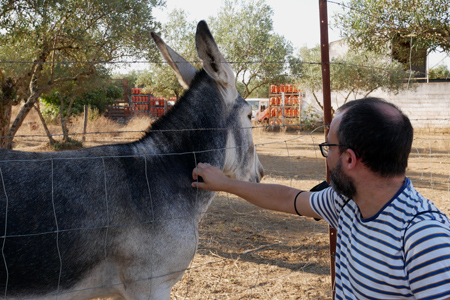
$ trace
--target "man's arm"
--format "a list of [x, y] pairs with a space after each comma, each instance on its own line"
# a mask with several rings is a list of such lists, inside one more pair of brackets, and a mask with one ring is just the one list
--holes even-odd
[[[300, 190], [281, 185], [271, 184], [254, 183], [233, 179], [225, 176], [219, 168], [203, 163], [199, 163], [197, 167], [193, 171], [193, 179], [197, 181], [192, 182], [192, 187], [204, 189], [212, 191], [222, 191], [234, 194], [244, 199], [253, 204], [262, 208], [294, 214], [296, 214], [294, 203], [295, 197], [297, 196], [296, 206], [299, 213], [304, 216], [320, 218], [312, 209], [309, 202], [310, 192], [303, 192], [298, 195]], [[203, 180], [203, 182], [197, 182], [199, 175]]]

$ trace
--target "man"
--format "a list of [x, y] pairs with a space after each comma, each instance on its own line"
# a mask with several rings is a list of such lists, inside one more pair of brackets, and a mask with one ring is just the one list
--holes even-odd
[[[340, 108], [330, 127], [326, 142], [319, 145], [330, 171], [331, 187], [319, 192], [304, 192], [288, 187], [279, 185], [244, 182], [226, 177], [218, 168], [202, 163], [193, 171], [193, 187], [216, 191], [224, 191], [235, 194], [258, 206], [269, 209], [311, 217], [324, 219], [337, 230], [336, 269], [336, 299], [450, 299], [450, 220], [431, 203], [415, 190], [411, 182], [405, 175], [409, 155], [413, 139], [413, 131], [410, 120], [394, 105], [378, 98], [366, 98], [349, 102]], [[203, 182], [198, 182], [197, 177], [202, 177]]]

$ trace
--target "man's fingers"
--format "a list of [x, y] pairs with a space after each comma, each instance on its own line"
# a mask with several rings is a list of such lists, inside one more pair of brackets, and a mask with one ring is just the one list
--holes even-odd
[[193, 171], [192, 176], [195, 181], [196, 179], [197, 181], [198, 177], [202, 177], [203, 171], [204, 167], [205, 169], [205, 164], [199, 163], [197, 167], [193, 169]]
[[198, 168], [197, 167], [193, 169], [192, 176], [194, 180], [197, 180], [198, 176]]
[[213, 191], [217, 190], [218, 184], [222, 178], [223, 174], [219, 168], [211, 166], [209, 163], [199, 163], [196, 168], [193, 169], [192, 176], [195, 182], [191, 183], [192, 187], [204, 189]]
[[192, 182], [191, 186], [194, 188], [198, 188], [202, 189], [204, 187], [205, 183], [201, 182], [199, 182], [195, 181], [197, 182]]
[[197, 167], [193, 169], [193, 176], [194, 180], [195, 178], [196, 180], [199, 175], [201, 178], [202, 174], [204, 174], [203, 169], [205, 169], [211, 166], [209, 163], [198, 163]]

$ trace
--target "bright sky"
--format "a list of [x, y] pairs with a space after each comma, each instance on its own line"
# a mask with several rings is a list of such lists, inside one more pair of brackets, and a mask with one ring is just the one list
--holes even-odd
[[[274, 12], [273, 21], [274, 31], [283, 36], [292, 43], [295, 48], [306, 46], [310, 48], [320, 44], [319, 0], [266, 0], [266, 3], [271, 6]], [[160, 22], [165, 22], [167, 14], [175, 8], [184, 10], [188, 15], [189, 20], [194, 21], [206, 20], [210, 16], [216, 15], [219, 9], [223, 5], [223, 0], [166, 0], [166, 8], [154, 12], [156, 17]], [[340, 39], [339, 31], [332, 28], [334, 13], [342, 10], [342, 6], [328, 1], [327, 6], [328, 10], [329, 34], [329, 43]], [[432, 54], [429, 58], [429, 67], [432, 67], [442, 62], [450, 66], [450, 59], [446, 55], [438, 54]], [[346, 2], [341, 0], [335, 3]]]
[[[303, 46], [314, 47], [320, 43], [319, 0], [266, 0], [266, 3], [274, 10], [273, 21], [274, 31], [282, 35], [288, 40], [292, 42], [295, 47], [299, 48]], [[215, 15], [222, 5], [224, 1], [220, 0], [167, 0], [167, 8], [155, 12], [155, 15], [159, 21], [164, 22], [167, 13], [175, 9], [182, 9], [188, 14], [188, 18], [192, 21], [199, 21]], [[341, 8], [335, 4], [328, 3], [329, 23], [331, 23], [332, 12]], [[339, 40], [339, 34], [337, 30], [333, 31], [329, 29], [329, 41]]]

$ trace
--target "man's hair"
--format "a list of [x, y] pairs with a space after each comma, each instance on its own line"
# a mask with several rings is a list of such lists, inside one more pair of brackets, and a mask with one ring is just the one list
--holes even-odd
[[340, 146], [341, 152], [349, 148], [353, 149], [361, 160], [369, 169], [383, 177], [389, 177], [405, 174], [413, 140], [413, 129], [409, 119], [397, 106], [382, 99], [376, 98], [366, 98], [348, 102], [339, 108], [339, 112], [343, 113], [338, 132], [339, 143], [346, 146]]

